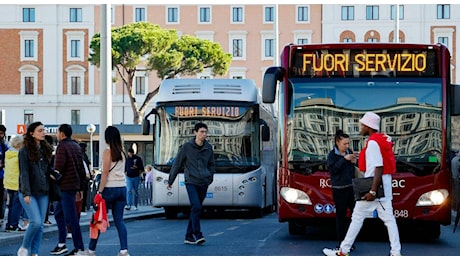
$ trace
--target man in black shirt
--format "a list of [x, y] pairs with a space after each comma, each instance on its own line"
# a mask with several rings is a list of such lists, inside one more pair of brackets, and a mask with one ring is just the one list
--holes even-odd
[[128, 156], [126, 160], [125, 169], [127, 176], [126, 180], [127, 188], [127, 204], [125, 207], [126, 210], [137, 210], [138, 202], [138, 190], [140, 182], [140, 175], [144, 172], [144, 167], [142, 159], [137, 155], [135, 153], [133, 148], [128, 148]]

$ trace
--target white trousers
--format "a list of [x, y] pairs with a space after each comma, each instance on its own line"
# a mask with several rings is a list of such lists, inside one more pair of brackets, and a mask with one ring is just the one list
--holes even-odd
[[362, 227], [363, 223], [366, 218], [372, 217], [374, 210], [377, 210], [378, 217], [383, 221], [387, 229], [391, 249], [390, 252], [391, 255], [400, 255], [401, 247], [398, 228], [396, 222], [396, 220], [393, 214], [392, 201], [380, 201], [377, 199], [373, 201], [357, 201], [351, 218], [351, 222], [349, 228], [345, 237], [340, 246], [343, 253], [349, 253], [350, 249], [354, 242]]

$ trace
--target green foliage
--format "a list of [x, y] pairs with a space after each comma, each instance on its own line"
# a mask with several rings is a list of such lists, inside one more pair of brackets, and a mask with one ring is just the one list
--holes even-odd
[[[142, 57], [151, 53], [160, 53], [166, 51], [175, 40], [179, 39], [175, 30], [166, 30], [162, 29], [157, 25], [152, 24], [148, 22], [139, 22], [129, 24], [116, 28], [112, 28], [111, 34], [112, 44], [112, 66], [114, 67], [119, 65], [126, 69], [135, 69], [137, 65], [139, 65]], [[93, 65], [100, 66], [100, 33], [94, 35], [90, 44], [91, 51], [89, 60]]]
[[231, 62], [231, 55], [228, 53], [224, 53], [220, 45], [217, 43], [187, 35], [184, 35], [172, 44], [166, 53], [152, 53], [149, 59], [149, 68], [152, 70], [156, 70], [159, 77], [163, 79], [168, 78], [174, 78], [177, 74], [186, 75], [194, 75], [201, 72], [206, 68], [212, 68], [212, 75], [223, 75], [227, 72]]
[[[140, 123], [143, 114], [153, 96], [157, 93], [157, 89], [149, 92], [141, 107], [139, 109], [133, 90], [133, 80], [138, 66], [146, 67], [148, 71], [156, 71], [157, 76], [161, 79], [173, 78], [179, 75], [194, 75], [201, 72], [208, 67], [212, 69], [212, 75], [223, 75], [227, 73], [232, 58], [230, 54], [224, 52], [219, 44], [206, 40], [187, 35], [179, 37], [176, 31], [163, 29], [149, 22], [139, 22], [129, 24], [116, 28], [112, 28], [111, 34], [112, 54], [112, 68], [116, 69], [118, 73], [118, 77], [122, 79], [129, 95], [134, 115], [134, 123]], [[88, 60], [92, 64], [100, 68], [100, 55], [101, 35], [98, 33], [93, 36], [90, 45], [91, 51]], [[142, 59], [147, 57], [147, 61]]]

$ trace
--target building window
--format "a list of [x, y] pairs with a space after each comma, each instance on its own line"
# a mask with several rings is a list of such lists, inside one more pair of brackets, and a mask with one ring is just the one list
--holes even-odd
[[293, 42], [301, 45], [304, 44], [308, 44], [312, 42], [312, 34], [313, 34], [312, 30], [297, 30], [295, 31], [294, 32], [294, 38]]
[[297, 9], [297, 22], [308, 22], [308, 7], [304, 6], [298, 6]]
[[24, 85], [25, 95], [33, 95], [34, 93], [34, 77], [30, 76], [26, 76], [25, 78], [24, 76]]
[[353, 39], [351, 38], [344, 38], [343, 41], [345, 43], [349, 43], [353, 42]]
[[442, 43], [443, 44], [447, 47], [449, 47], [449, 38], [447, 37], [438, 37], [438, 43]]
[[83, 45], [85, 34], [85, 32], [81, 31], [67, 31], [66, 33], [67, 51], [66, 49], [67, 56], [67, 60], [78, 61], [84, 61], [84, 49]]
[[342, 11], [341, 15], [341, 19], [344, 21], [350, 20], [354, 20], [354, 6], [342, 6], [341, 11]]
[[233, 39], [232, 49], [232, 53], [233, 57], [243, 57], [243, 40], [241, 39]]
[[145, 8], [135, 8], [135, 22], [145, 21], [146, 20], [145, 13]]
[[24, 43], [24, 57], [29, 58], [35, 57], [34, 56], [34, 49], [35, 51], [34, 44], [34, 40], [25, 40]]
[[273, 7], [265, 7], [264, 10], [264, 22], [274, 22], [275, 16], [275, 8]]
[[146, 78], [143, 76], [136, 76], [135, 79], [135, 94], [138, 95], [145, 95], [145, 86]]
[[72, 76], [71, 79], [71, 94], [74, 95], [80, 95], [81, 93], [81, 78], [78, 76]]
[[19, 33], [20, 37], [20, 42], [21, 44], [20, 49], [21, 61], [36, 61], [38, 60], [37, 56], [38, 44], [38, 32], [36, 31], [22, 31]]
[[23, 8], [23, 22], [35, 22], [35, 8]]
[[74, 58], [79, 58], [81, 56], [80, 51], [80, 40], [71, 40], [71, 57]]
[[170, 23], [178, 23], [178, 8], [176, 7], [169, 7], [167, 10], [167, 22]]
[[241, 67], [231, 67], [228, 72], [229, 78], [232, 79], [244, 79], [246, 78], [246, 74], [247, 68]]
[[71, 124], [74, 125], [80, 125], [80, 110], [71, 110]]
[[29, 125], [34, 122], [34, 119], [33, 110], [24, 110], [24, 123], [25, 125]]
[[308, 39], [306, 38], [301, 38], [297, 39], [297, 44], [301, 45], [306, 44], [308, 44]]
[[[399, 20], [403, 20], [404, 18], [404, 5], [399, 5]], [[395, 5], [391, 5], [391, 20], [395, 20]]]
[[437, 7], [437, 19], [450, 19], [450, 5], [448, 4], [438, 4]]
[[274, 56], [274, 39], [265, 39], [265, 43], [264, 54], [265, 58], [269, 58], [267, 57], [273, 58]]
[[368, 37], [367, 42], [375, 42], [373, 43], [377, 42], [377, 39], [375, 38], [369, 38]]
[[235, 23], [242, 23], [243, 21], [243, 7], [232, 7], [232, 22]]
[[379, 18], [379, 6], [366, 6], [366, 20], [378, 20]]
[[199, 22], [202, 23], [210, 23], [211, 20], [210, 19], [211, 14], [210, 11], [210, 7], [200, 7], [199, 10]]
[[70, 22], [82, 22], [82, 8], [70, 8]]
[[38, 72], [40, 71], [38, 67], [34, 66], [34, 65], [27, 64], [22, 66], [19, 69], [21, 82], [20, 83], [20, 93], [26, 95], [36, 95], [38, 91], [37, 84], [38, 86], [37, 78], [38, 80]]

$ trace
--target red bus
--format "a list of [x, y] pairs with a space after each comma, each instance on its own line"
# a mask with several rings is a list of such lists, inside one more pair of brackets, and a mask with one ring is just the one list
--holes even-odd
[[288, 222], [290, 234], [304, 234], [307, 226], [335, 219], [335, 209], [329, 175], [326, 165], [327, 155], [334, 145], [334, 135], [337, 129], [342, 129], [350, 135], [350, 148], [359, 152], [364, 145], [367, 138], [359, 135], [360, 126], [359, 120], [367, 110], [374, 112], [381, 116], [381, 130], [392, 137], [397, 163], [397, 172], [392, 175], [393, 199], [394, 214], [399, 226], [423, 227], [423, 234], [436, 238], [440, 236], [440, 225], [449, 225], [451, 221], [452, 179], [450, 167], [451, 135], [451, 116], [460, 114], [460, 91], [451, 82], [451, 59], [449, 50], [442, 44], [362, 43], [286, 45], [281, 54], [281, 66], [268, 68], [264, 74], [262, 94], [265, 103], [278, 103], [280, 160], [278, 164], [278, 222]]

